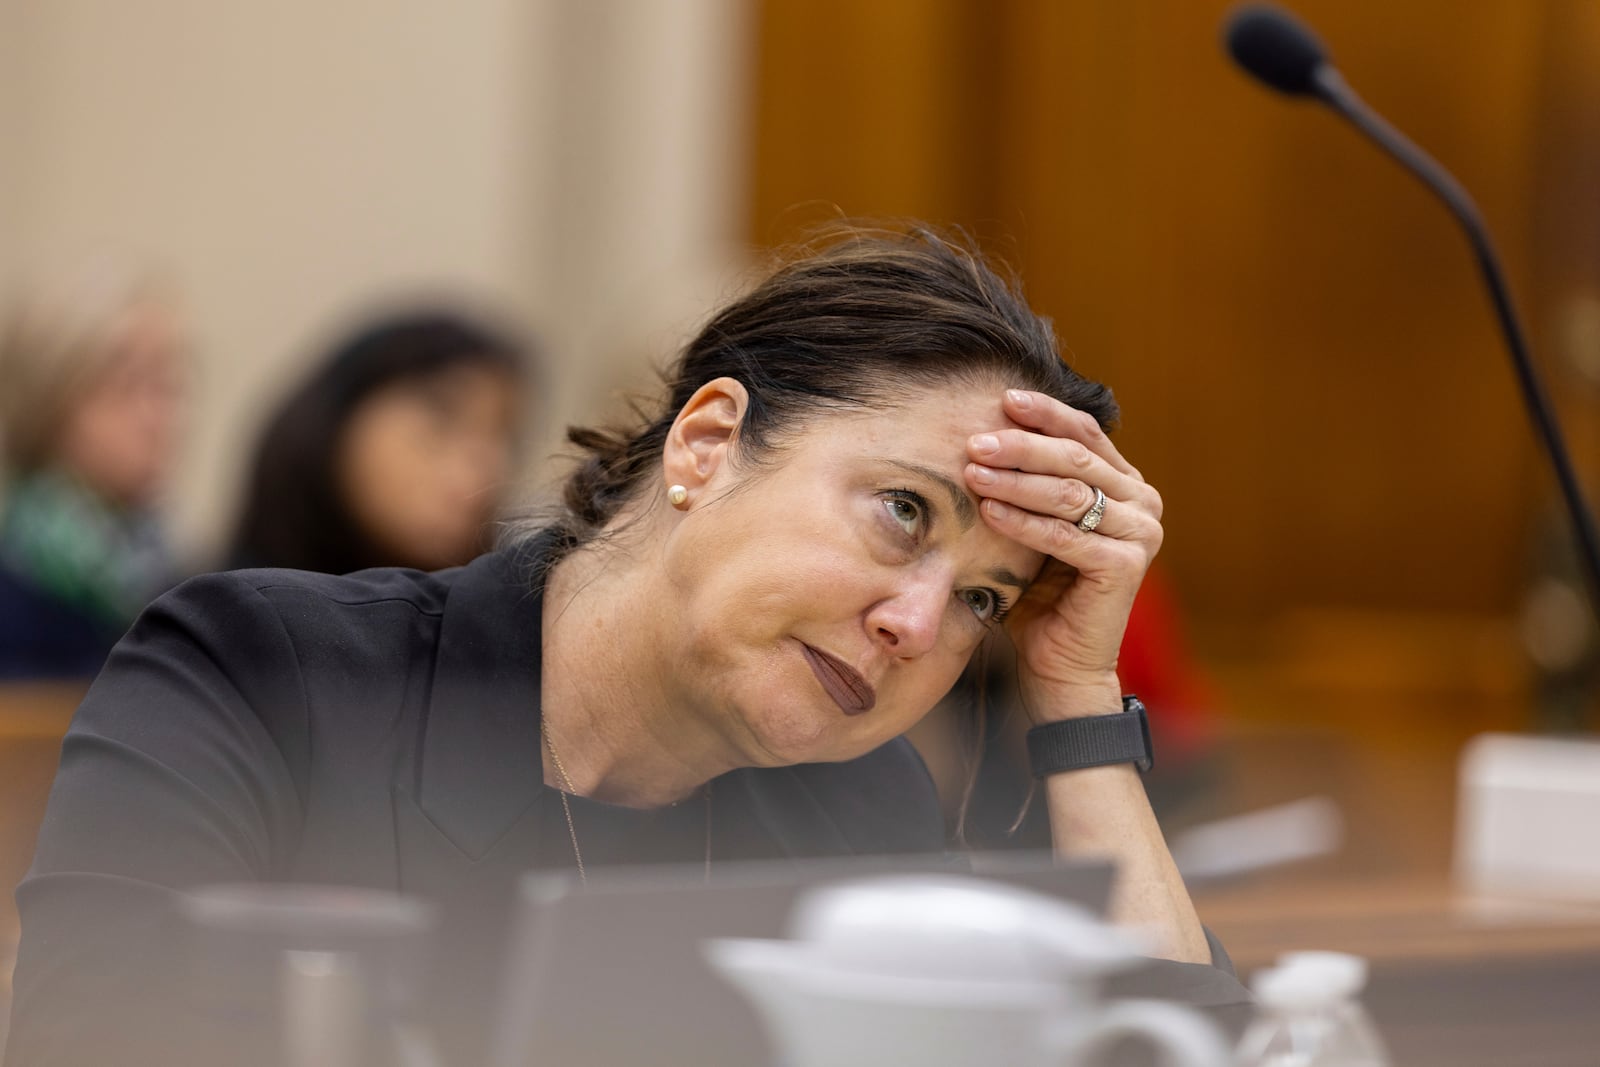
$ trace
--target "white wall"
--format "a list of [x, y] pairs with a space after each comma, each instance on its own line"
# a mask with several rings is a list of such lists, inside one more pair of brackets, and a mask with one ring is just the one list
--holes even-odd
[[743, 0], [285, 0], [252, 4], [188, 0], [0, 0], [1, 48], [0, 163], [0, 280], [107, 245], [145, 255], [171, 270], [186, 297], [197, 344], [196, 409], [172, 512], [188, 544], [209, 548], [228, 520], [240, 466], [264, 409], [337, 325], [371, 301], [417, 290], [484, 296], [538, 330], [555, 365], [551, 407], [564, 419], [587, 418], [616, 380], [638, 380], [636, 336], [665, 338], [711, 288], [692, 279], [726, 277], [742, 212], [742, 82], [747, 36]]

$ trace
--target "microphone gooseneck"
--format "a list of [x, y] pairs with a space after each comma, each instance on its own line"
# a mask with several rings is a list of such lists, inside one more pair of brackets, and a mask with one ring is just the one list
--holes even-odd
[[1529, 355], [1524, 335], [1497, 255], [1476, 204], [1452, 174], [1359, 98], [1335, 69], [1315, 35], [1288, 14], [1269, 5], [1257, 4], [1239, 9], [1229, 20], [1224, 34], [1227, 51], [1245, 71], [1283, 94], [1314, 97], [1350, 122], [1437, 194], [1465, 231], [1489, 293], [1531, 419], [1553, 467], [1576, 535], [1587, 580], [1591, 610], [1600, 622], [1600, 540], [1545, 387]]

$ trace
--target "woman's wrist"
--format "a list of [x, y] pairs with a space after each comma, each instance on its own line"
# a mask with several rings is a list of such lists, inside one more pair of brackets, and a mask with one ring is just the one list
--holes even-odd
[[1117, 674], [1113, 671], [1095, 678], [1048, 682], [1023, 680], [1019, 687], [1023, 706], [1034, 726], [1065, 720], [1118, 713], [1122, 710], [1122, 690]]

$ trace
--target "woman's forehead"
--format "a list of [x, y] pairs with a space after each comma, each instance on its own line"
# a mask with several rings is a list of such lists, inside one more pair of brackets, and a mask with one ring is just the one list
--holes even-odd
[[1004, 382], [957, 381], [941, 382], [910, 382], [898, 391], [878, 391], [856, 403], [821, 406], [784, 427], [776, 427], [766, 442], [777, 450], [772, 458], [783, 466], [807, 453], [831, 467], [893, 460], [941, 470], [945, 476], [960, 483], [968, 460], [968, 440], [976, 434], [1020, 427], [1003, 412]]
[[959, 439], [964, 456], [965, 439], [973, 434], [1020, 427], [1004, 413], [1002, 401], [1006, 386], [999, 382], [954, 381], [940, 384], [913, 384], [898, 392], [886, 393], [853, 412], [854, 421], [870, 425], [895, 426], [902, 434], [915, 429], [917, 437], [931, 440], [942, 437]]

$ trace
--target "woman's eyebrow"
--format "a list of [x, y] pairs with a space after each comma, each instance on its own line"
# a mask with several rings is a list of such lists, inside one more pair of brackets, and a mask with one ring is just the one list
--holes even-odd
[[962, 531], [970, 529], [978, 520], [976, 503], [963, 487], [938, 470], [918, 464], [891, 459], [887, 461], [890, 465], [919, 476], [941, 487], [949, 497]]
[[1031, 583], [1027, 580], [1020, 577], [1006, 567], [996, 567], [986, 572], [988, 576], [1000, 584], [1013, 587], [1022, 592], [1026, 592]]
[[[887, 463], [906, 472], [919, 476], [940, 486], [950, 498], [962, 530], [970, 529], [977, 521], [977, 508], [973, 497], [954, 481], [938, 470], [919, 464], [888, 458]], [[987, 576], [1000, 584], [1026, 591], [1032, 583], [1004, 567], [997, 567], [986, 571]]]

